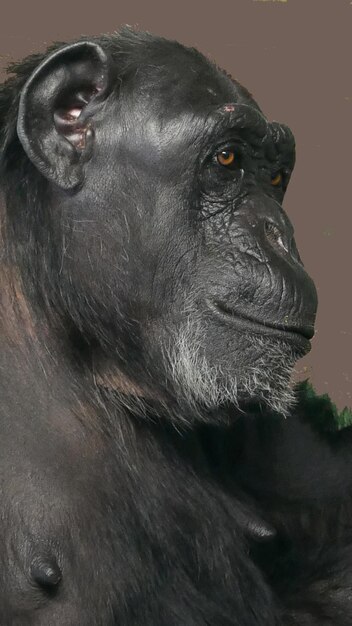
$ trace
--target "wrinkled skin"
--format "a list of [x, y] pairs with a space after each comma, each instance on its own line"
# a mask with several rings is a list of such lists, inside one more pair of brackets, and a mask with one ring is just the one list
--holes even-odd
[[11, 625], [202, 625], [223, 626], [352, 624], [350, 556], [351, 433], [315, 433], [303, 400], [289, 382], [294, 362], [310, 350], [317, 304], [315, 286], [304, 269], [282, 201], [294, 164], [294, 139], [287, 126], [268, 122], [248, 91], [196, 51], [159, 38], [126, 30], [117, 35], [57, 46], [12, 68], [15, 75], [0, 90], [2, 229], [0, 372], [0, 417], [2, 514], [0, 518], [0, 623]]

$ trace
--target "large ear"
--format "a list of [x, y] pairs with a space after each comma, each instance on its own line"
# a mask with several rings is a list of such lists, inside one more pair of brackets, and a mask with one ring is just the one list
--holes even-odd
[[64, 189], [73, 189], [83, 181], [83, 165], [91, 155], [94, 141], [94, 115], [101, 106], [108, 93], [110, 85], [108, 58], [103, 49], [92, 41], [82, 41], [59, 49], [46, 58], [33, 72], [21, 92], [17, 128], [18, 136], [28, 156], [37, 168], [45, 177]]

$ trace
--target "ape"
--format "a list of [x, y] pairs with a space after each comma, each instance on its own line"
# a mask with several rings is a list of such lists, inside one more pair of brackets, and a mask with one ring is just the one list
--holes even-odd
[[300, 260], [290, 222], [280, 206], [294, 163], [294, 139], [287, 126], [268, 122], [248, 91], [194, 49], [125, 28], [119, 34], [57, 45], [10, 68], [12, 75], [0, 89], [1, 201], [0, 343], [1, 401], [0, 623], [4, 626], [141, 626], [351, 625], [352, 621], [352, 539], [351, 535], [352, 437], [349, 431], [318, 433], [311, 424], [311, 411], [289, 380], [294, 362], [310, 349], [317, 303], [316, 291]]

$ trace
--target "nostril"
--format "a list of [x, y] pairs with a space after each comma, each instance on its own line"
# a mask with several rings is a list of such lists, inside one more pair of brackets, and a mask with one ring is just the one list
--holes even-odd
[[299, 254], [294, 238], [292, 237], [290, 244], [290, 249], [291, 255], [299, 264], [303, 265], [302, 261]]
[[264, 225], [264, 230], [266, 238], [273, 247], [278, 247], [282, 249], [287, 253], [289, 252], [289, 247], [287, 242], [287, 238], [281, 232], [277, 226], [272, 222], [268, 220], [265, 220]]
[[264, 219], [264, 232], [266, 240], [269, 242], [270, 246], [282, 254], [284, 254], [291, 258], [296, 263], [304, 267], [298, 251], [293, 234], [289, 235], [285, 228], [281, 229], [274, 222], [269, 219]]

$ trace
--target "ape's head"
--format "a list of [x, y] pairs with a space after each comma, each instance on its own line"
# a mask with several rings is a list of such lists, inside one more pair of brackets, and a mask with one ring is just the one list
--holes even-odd
[[281, 206], [294, 163], [294, 139], [288, 127], [267, 121], [248, 91], [196, 51], [170, 41], [124, 29], [120, 34], [58, 46], [11, 69], [17, 74], [3, 87], [0, 102], [5, 118], [2, 129], [2, 185], [7, 197], [6, 240], [11, 243], [13, 257], [42, 310], [81, 345], [98, 366], [100, 379], [108, 379], [106, 372], [113, 370], [117, 389], [131, 395], [162, 398], [166, 404], [187, 404], [197, 416], [225, 402], [242, 403], [256, 398], [285, 413], [294, 397], [288, 382], [294, 362], [309, 351], [317, 305], [315, 286], [304, 269], [295, 244], [292, 226]]

